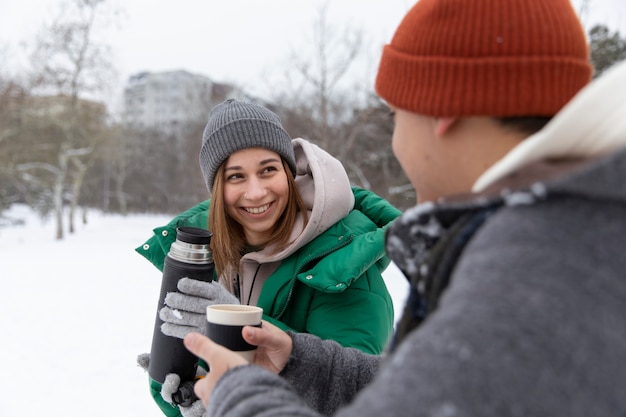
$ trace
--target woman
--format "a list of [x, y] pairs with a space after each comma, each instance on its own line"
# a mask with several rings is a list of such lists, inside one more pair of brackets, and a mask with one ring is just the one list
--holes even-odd
[[[401, 213], [385, 200], [368, 191], [352, 187], [341, 163], [322, 149], [303, 139], [291, 139], [274, 113], [258, 105], [230, 99], [218, 105], [210, 112], [200, 152], [200, 166], [212, 198], [180, 215], [166, 226], [154, 230], [155, 234], [136, 250], [162, 270], [164, 258], [175, 238], [175, 228], [182, 226], [208, 227], [213, 234], [211, 246], [220, 285], [185, 281], [179, 286], [180, 294], [170, 295], [161, 314], [165, 322], [164, 333], [183, 338], [190, 330], [202, 331], [203, 311], [207, 304], [227, 302], [258, 305], [264, 309], [264, 319], [285, 330], [308, 333], [374, 354], [382, 351], [393, 329], [393, 312], [392, 301], [381, 274], [391, 261], [384, 255], [383, 232]], [[153, 394], [166, 415], [178, 415], [178, 410], [162, 400], [160, 383], [151, 382]], [[179, 312], [195, 302], [194, 311]]]

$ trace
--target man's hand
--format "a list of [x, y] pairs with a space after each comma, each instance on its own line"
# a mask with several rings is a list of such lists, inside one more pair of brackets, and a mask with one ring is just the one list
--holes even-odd
[[[206, 377], [196, 383], [194, 389], [197, 396], [202, 399], [204, 405], [207, 406], [216, 383], [226, 371], [234, 367], [249, 364], [246, 360], [236, 353], [213, 342], [203, 335], [196, 333], [190, 333], [184, 339], [185, 346], [194, 354], [207, 362], [211, 370]], [[283, 369], [290, 357], [293, 347], [291, 337], [283, 331], [263, 320], [261, 328], [250, 326], [245, 326], [242, 331], [242, 335], [247, 342], [258, 347], [253, 364], [261, 366], [275, 373], [279, 373]]]
[[198, 333], [189, 333], [184, 339], [185, 347], [200, 358], [204, 359], [209, 366], [210, 370], [205, 377], [197, 381], [194, 387], [195, 393], [202, 401], [205, 407], [207, 406], [214, 387], [217, 382], [225, 372], [234, 367], [249, 364], [248, 361], [238, 354], [220, 345], [215, 343], [203, 335]]

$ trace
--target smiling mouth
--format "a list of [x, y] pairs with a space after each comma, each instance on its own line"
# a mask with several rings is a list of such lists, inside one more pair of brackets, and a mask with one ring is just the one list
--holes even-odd
[[267, 205], [262, 205], [264, 206], [250, 208], [244, 207], [244, 210], [251, 214], [260, 214], [266, 211], [270, 206], [270, 204], [265, 204]]

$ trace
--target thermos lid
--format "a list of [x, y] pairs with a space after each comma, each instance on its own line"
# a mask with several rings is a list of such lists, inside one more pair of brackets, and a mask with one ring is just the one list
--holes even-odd
[[192, 227], [178, 227], [176, 239], [183, 242], [191, 244], [210, 244], [210, 242], [212, 235], [210, 231], [204, 229]]

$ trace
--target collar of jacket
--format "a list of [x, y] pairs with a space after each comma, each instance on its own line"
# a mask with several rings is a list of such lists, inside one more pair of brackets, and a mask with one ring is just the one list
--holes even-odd
[[468, 214], [500, 206], [530, 205], [547, 199], [552, 195], [566, 195], [607, 200], [614, 200], [626, 204], [626, 184], [622, 179], [626, 172], [626, 148], [603, 158], [571, 159], [538, 161], [504, 177], [481, 192], [460, 194], [443, 198], [436, 202], [426, 202], [409, 209], [390, 227], [385, 243], [388, 255], [404, 273], [410, 281], [416, 277], [429, 251], [454, 223]]
[[281, 262], [280, 270], [276, 271], [274, 275], [280, 275], [282, 271], [295, 271], [295, 278], [308, 286], [320, 291], [334, 293], [342, 292], [369, 269], [376, 265], [382, 271], [390, 262], [384, 251], [384, 237], [385, 229], [380, 228], [359, 211], [352, 211], [341, 220], [337, 222], [323, 233]]
[[403, 316], [398, 325], [392, 348], [437, 307], [438, 300], [447, 285], [452, 270], [470, 239], [497, 210], [516, 206], [540, 204], [545, 200], [564, 197], [594, 200], [600, 203], [626, 204], [626, 185], [623, 180], [626, 175], [626, 147], [608, 156], [600, 158], [576, 159], [537, 162], [505, 177], [482, 192], [453, 196], [435, 203], [429, 202], [418, 205], [407, 211], [391, 226], [386, 237], [386, 249], [390, 257], [410, 282], [410, 292]]

